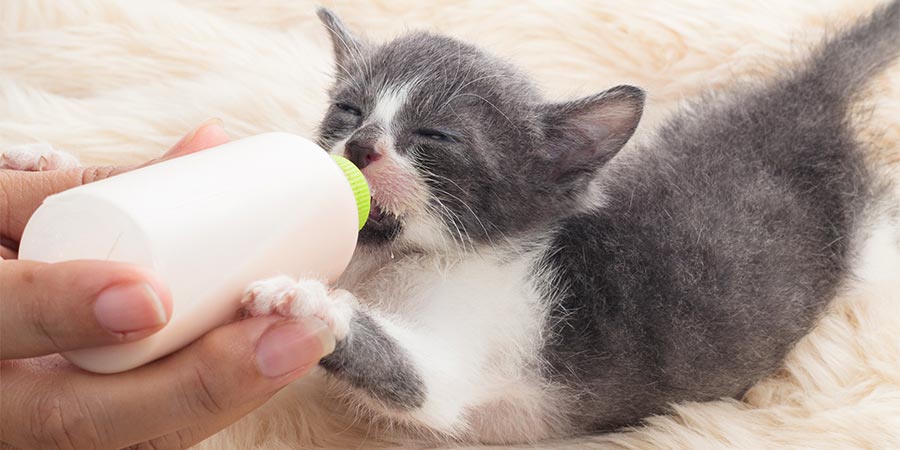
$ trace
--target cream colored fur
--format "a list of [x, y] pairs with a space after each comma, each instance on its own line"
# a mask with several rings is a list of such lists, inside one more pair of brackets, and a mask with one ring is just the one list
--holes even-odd
[[[77, 154], [85, 164], [137, 163], [159, 154], [191, 128], [211, 116], [221, 117], [234, 138], [276, 129], [310, 135], [322, 113], [331, 70], [330, 43], [314, 15], [314, 2], [302, 0], [203, 0], [193, 1], [1, 0], [0, 5], [0, 148], [42, 140]], [[682, 100], [709, 88], [723, 88], [732, 80], [771, 75], [776, 67], [798, 58], [825, 33], [872, 10], [876, 0], [754, 1], [710, 0], [551, 2], [499, 0], [450, 0], [441, 2], [340, 0], [320, 2], [336, 10], [354, 28], [375, 39], [385, 39], [412, 28], [426, 28], [464, 38], [494, 50], [531, 71], [553, 99], [591, 93], [622, 82], [646, 87], [651, 97], [640, 135], [646, 132]], [[751, 390], [744, 400], [680, 405], [675, 414], [651, 419], [645, 428], [552, 446], [612, 446], [630, 448], [798, 447], [817, 448], [900, 448], [900, 273], [883, 268], [898, 267], [889, 251], [867, 284], [846, 290], [814, 332], [793, 351], [784, 370]], [[318, 410], [296, 413], [298, 401], [312, 404], [325, 393], [314, 383], [299, 383], [270, 402], [264, 409], [204, 444], [209, 448], [294, 448], [302, 444], [368, 446], [376, 444], [383, 432], [379, 427], [348, 426], [349, 419]], [[900, 169], [900, 66], [896, 65], [871, 88], [877, 106], [860, 133], [876, 144], [871, 159], [897, 176]], [[876, 254], [896, 241], [880, 237], [882, 243], [866, 250]], [[316, 433], [312, 426], [341, 430], [333, 435]]]

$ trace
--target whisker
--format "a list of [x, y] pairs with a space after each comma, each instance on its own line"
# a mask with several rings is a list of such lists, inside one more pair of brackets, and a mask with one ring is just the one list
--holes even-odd
[[[475, 250], [474, 245], [474, 241], [468, 231], [463, 225], [462, 218], [451, 210], [436, 197], [441, 194], [445, 195], [454, 199], [467, 208], [472, 216], [478, 223], [484, 232], [486, 237], [492, 246], [496, 246], [491, 236], [483, 222], [469, 205], [459, 197], [446, 191], [446, 190], [435, 187], [432, 186], [433, 193], [438, 194], [431, 197], [436, 201], [440, 203], [450, 213], [459, 219], [459, 227], [464, 231], [469, 242], [471, 242], [473, 251]], [[445, 178], [427, 171], [423, 171], [426, 177], [438, 177]]]
[[[453, 226], [456, 232], [454, 236], [448, 225], [449, 236], [456, 245], [456, 247], [460, 247], [463, 249], [456, 249], [461, 257], [465, 249], [465, 243], [463, 239], [462, 234], [451, 211], [438, 200], [436, 199], [440, 208], [435, 208], [429, 207], [429, 211], [434, 212], [438, 217], [447, 221]], [[444, 243], [445, 251], [450, 252], [455, 250], [449, 246], [446, 241], [446, 235], [441, 232], [441, 238]], [[455, 239], [457, 234], [459, 236], [459, 240]]]
[[[482, 220], [480, 219], [471, 206], [459, 197], [445, 190], [437, 189], [437, 191], [453, 198], [468, 209], [474, 219], [478, 222], [492, 246], [496, 245]], [[445, 180], [453, 184], [462, 192], [464, 191], [456, 182], [446, 177], [436, 174], [432, 172], [424, 171], [428, 176]]]
[[347, 76], [357, 90], [362, 91], [362, 87], [358, 81], [346, 67], [337, 62], [335, 62], [335, 63], [339, 69], [340, 68]]
[[[328, 28], [332, 36], [336, 36], [339, 40], [341, 44], [347, 51], [351, 57], [353, 62], [360, 66], [359, 62], [362, 62], [361, 66], [364, 68], [364, 75], [371, 77], [371, 69], [368, 63], [362, 54], [361, 50], [356, 46], [352, 46], [333, 28], [325, 23], [325, 27]], [[335, 54], [335, 60], [338, 58]]]
[[505, 118], [509, 124], [515, 128], [517, 127], [508, 116], [501, 110], [495, 105], [491, 102], [483, 97], [473, 93], [464, 93], [459, 95], [456, 97], [461, 97], [470, 96], [475, 97], [480, 99], [488, 104]]
[[497, 74], [493, 75], [488, 75], [480, 77], [462, 84], [453, 91], [448, 100], [443, 103], [437, 110], [440, 111], [447, 106], [454, 100], [463, 95], [458, 95], [464, 88], [476, 82], [487, 79], [495, 78], [508, 77], [507, 75], [501, 74]]

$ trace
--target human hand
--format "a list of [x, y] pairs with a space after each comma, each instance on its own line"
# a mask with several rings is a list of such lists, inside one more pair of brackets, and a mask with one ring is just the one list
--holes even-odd
[[47, 196], [84, 184], [110, 177], [130, 170], [192, 153], [225, 143], [230, 140], [227, 135], [220, 120], [214, 119], [203, 124], [185, 136], [161, 157], [136, 166], [105, 166], [81, 167], [73, 169], [32, 172], [26, 171], [0, 170], [0, 245], [0, 256], [4, 259], [14, 259], [17, 245], [28, 220]]
[[[126, 171], [133, 167], [95, 167], [60, 171], [38, 172], [0, 171], [0, 234], [5, 242], [0, 263], [0, 400], [0, 441], [24, 448], [117, 448], [134, 445], [140, 448], [184, 448], [202, 440], [263, 404], [271, 395], [315, 366], [319, 359], [333, 349], [334, 340], [323, 323], [315, 319], [298, 322], [276, 317], [258, 317], [222, 326], [177, 353], [129, 372], [111, 375], [87, 374], [55, 354], [62, 351], [132, 341], [145, 337], [161, 329], [171, 316], [171, 293], [149, 270], [126, 264], [101, 261], [76, 261], [51, 264], [15, 260], [15, 249], [28, 218], [47, 195]], [[155, 163], [229, 141], [220, 123], [208, 123], [186, 137]]]

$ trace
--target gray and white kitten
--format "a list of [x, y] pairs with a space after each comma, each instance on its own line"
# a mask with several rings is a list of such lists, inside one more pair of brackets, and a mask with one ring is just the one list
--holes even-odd
[[900, 49], [900, 2], [895, 1], [818, 48], [807, 61], [764, 84], [737, 87], [730, 94], [702, 99], [673, 116], [649, 142], [617, 155], [639, 124], [645, 96], [640, 89], [624, 85], [572, 102], [547, 102], [521, 72], [471, 45], [443, 36], [418, 31], [381, 45], [363, 41], [328, 10], [318, 12], [333, 40], [337, 71], [329, 109], [320, 126], [318, 142], [330, 152], [350, 157], [371, 183], [375, 208], [361, 235], [356, 257], [336, 290], [315, 281], [276, 278], [255, 283], [247, 290], [248, 309], [255, 314], [315, 315], [327, 321], [339, 340], [335, 351], [320, 362], [343, 398], [362, 408], [367, 419], [388, 422], [429, 438], [511, 443], [611, 430], [668, 410], [671, 403], [736, 397], [777, 369], [792, 346], [810, 330], [838, 290], [863, 268], [873, 238], [897, 251], [897, 219], [849, 124], [852, 103], [867, 81], [895, 57]]

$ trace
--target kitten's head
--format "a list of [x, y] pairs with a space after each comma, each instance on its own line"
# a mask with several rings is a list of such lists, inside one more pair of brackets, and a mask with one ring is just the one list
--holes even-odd
[[333, 153], [346, 156], [361, 168], [370, 185], [373, 198], [372, 215], [360, 235], [362, 245], [393, 245], [428, 250], [448, 247], [461, 249], [499, 242], [546, 225], [573, 211], [598, 168], [611, 159], [633, 134], [642, 113], [644, 94], [638, 87], [621, 86], [573, 102], [545, 103], [529, 80], [508, 64], [456, 39], [422, 32], [409, 34], [382, 45], [372, 44], [354, 35], [332, 12], [323, 9], [318, 12], [333, 40], [337, 77], [330, 93], [332, 101], [319, 129], [319, 144]]

